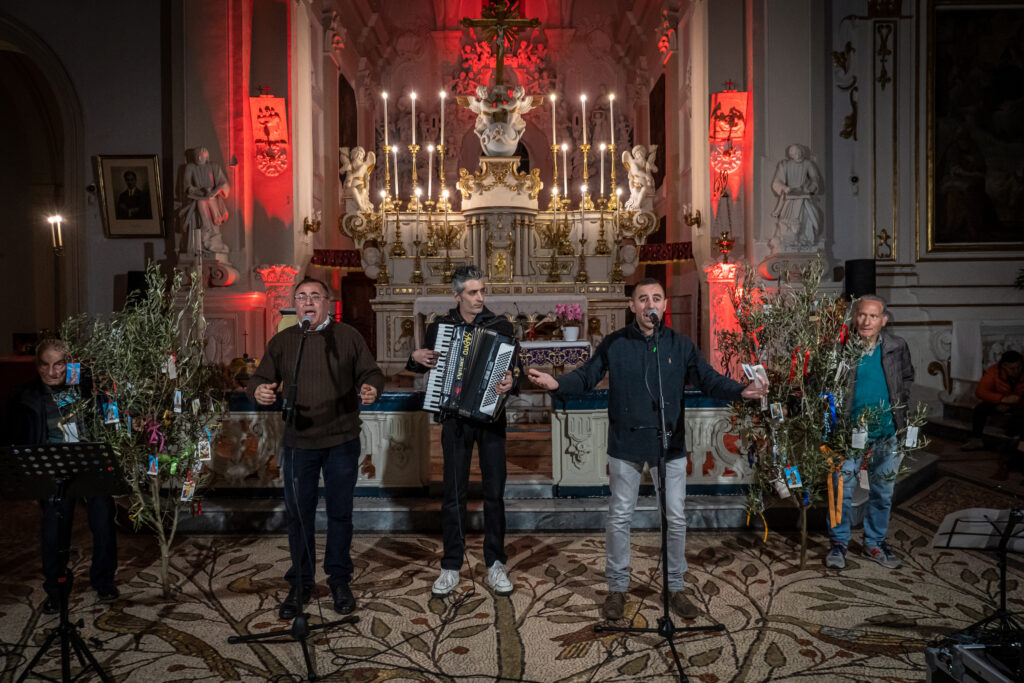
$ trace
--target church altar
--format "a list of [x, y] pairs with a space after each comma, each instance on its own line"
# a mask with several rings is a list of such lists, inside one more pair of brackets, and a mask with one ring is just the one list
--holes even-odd
[[592, 351], [590, 341], [577, 341], [573, 342], [552, 340], [550, 341], [527, 341], [520, 344], [520, 360], [523, 368], [536, 367], [547, 372], [546, 368], [553, 368], [570, 370], [586, 362], [590, 358]]

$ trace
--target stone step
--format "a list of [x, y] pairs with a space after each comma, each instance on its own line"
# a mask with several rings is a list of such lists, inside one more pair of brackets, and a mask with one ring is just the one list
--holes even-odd
[[[969, 414], [966, 420], [944, 417], [930, 419], [924, 428], [927, 434], [952, 441], [962, 443], [971, 438], [972, 425]], [[1012, 447], [1013, 441], [1002, 427], [999, 420], [993, 420], [994, 424], [987, 424], [983, 434], [983, 439], [986, 450], [1000, 451]]]
[[[506, 488], [506, 527], [509, 532], [547, 531], [591, 531], [604, 529], [608, 495], [571, 498], [554, 498], [552, 482], [548, 480], [527, 484], [509, 484]], [[201, 516], [180, 519], [179, 530], [186, 533], [286, 533], [285, 509], [281, 497], [268, 498], [205, 498]], [[433, 497], [358, 496], [355, 501], [354, 523], [357, 531], [374, 533], [385, 531], [439, 533], [441, 500], [439, 489]], [[695, 530], [734, 529], [746, 526], [745, 495], [687, 496], [686, 507], [689, 528]], [[919, 452], [908, 456], [906, 463], [911, 471], [896, 482], [894, 504], [910, 497], [938, 476], [937, 457]], [[655, 495], [640, 495], [632, 527], [638, 529], [659, 529], [659, 515]], [[799, 517], [797, 509], [784, 504], [770, 509], [766, 516], [771, 530], [792, 529], [797, 525]], [[483, 504], [471, 485], [467, 511], [467, 529], [472, 532], [483, 531]], [[861, 522], [863, 504], [867, 498], [867, 490], [857, 489], [854, 495], [853, 524]], [[316, 531], [326, 530], [326, 514], [322, 497], [317, 508]], [[824, 521], [825, 506], [819, 505], [811, 512], [811, 525], [820, 528]]]

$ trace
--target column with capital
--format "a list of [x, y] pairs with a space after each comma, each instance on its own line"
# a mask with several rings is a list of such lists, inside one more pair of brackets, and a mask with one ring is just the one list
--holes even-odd
[[268, 338], [274, 334], [282, 317], [280, 310], [293, 307], [293, 289], [295, 282], [295, 278], [299, 271], [297, 267], [290, 264], [262, 264], [254, 268], [258, 278], [264, 283], [266, 294], [266, 304], [265, 319]]

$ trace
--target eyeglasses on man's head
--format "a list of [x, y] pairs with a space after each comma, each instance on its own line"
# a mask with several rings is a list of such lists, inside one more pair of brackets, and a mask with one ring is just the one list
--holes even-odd
[[317, 304], [325, 299], [325, 297], [319, 293], [305, 294], [307, 293], [299, 293], [294, 296], [295, 301], [301, 304], [310, 303]]

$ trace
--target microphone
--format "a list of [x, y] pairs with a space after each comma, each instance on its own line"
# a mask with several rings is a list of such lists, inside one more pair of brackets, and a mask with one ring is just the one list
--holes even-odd
[[654, 326], [658, 326], [660, 322], [660, 319], [657, 311], [652, 309], [647, 312], [647, 316], [650, 320]]
[[304, 333], [308, 333], [311, 327], [312, 321], [312, 317], [308, 315], [301, 320], [300, 325], [301, 328]]

